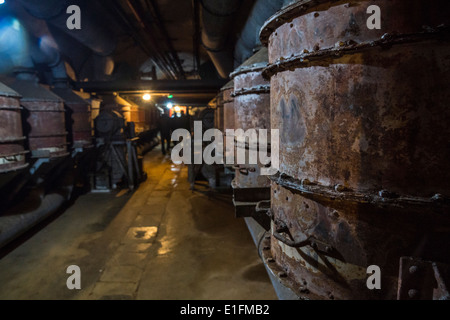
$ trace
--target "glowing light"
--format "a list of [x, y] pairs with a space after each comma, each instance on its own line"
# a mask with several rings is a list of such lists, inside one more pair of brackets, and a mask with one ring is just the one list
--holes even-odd
[[173, 97], [173, 95], [171, 94], [167, 96], [168, 99], [172, 99]]
[[178, 106], [174, 106], [176, 107], [174, 109], [176, 113], [179, 113], [181, 110], [182, 109]]
[[0, 5], [5, 3], [5, 0], [0, 0]]
[[142, 98], [144, 99], [142, 100], [149, 101], [151, 99], [151, 95], [149, 94], [144, 94]]
[[168, 103], [167, 106], [168, 109], [172, 109], [173, 105], [172, 103]]

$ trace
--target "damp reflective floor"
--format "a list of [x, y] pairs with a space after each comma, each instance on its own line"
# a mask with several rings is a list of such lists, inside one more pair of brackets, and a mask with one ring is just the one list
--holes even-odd
[[[244, 220], [234, 218], [231, 194], [209, 191], [206, 185], [197, 185], [194, 191], [190, 190], [186, 167], [173, 165], [168, 157], [163, 157], [160, 150], [156, 148], [145, 156], [144, 168], [149, 178], [134, 192], [91, 193], [81, 196], [63, 213], [27, 239], [9, 249], [0, 257], [0, 299], [95, 300], [111, 299], [164, 300], [269, 300], [277, 298]], [[69, 276], [66, 268], [71, 265], [79, 265], [81, 273], [81, 289], [68, 290], [66, 283]]]

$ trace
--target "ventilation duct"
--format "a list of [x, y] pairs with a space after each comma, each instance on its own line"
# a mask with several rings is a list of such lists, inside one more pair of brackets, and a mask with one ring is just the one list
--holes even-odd
[[261, 45], [259, 37], [260, 30], [267, 19], [283, 7], [287, 2], [291, 2], [291, 0], [257, 0], [255, 3], [236, 43], [236, 46], [234, 54], [235, 67], [239, 66], [246, 60], [252, 56]]
[[201, 19], [203, 28], [202, 33], [202, 42], [217, 70], [220, 77], [226, 79], [233, 70], [233, 56], [232, 45], [230, 45], [230, 30], [232, 29], [235, 15], [239, 8], [242, 0], [214, 0], [212, 1], [201, 1]]
[[[108, 56], [112, 54], [116, 47], [116, 40], [110, 30], [102, 23], [102, 19], [99, 19], [98, 10], [92, 1], [80, 0], [49, 0], [45, 1], [39, 0], [18, 0], [30, 14], [37, 18], [45, 20], [50, 24], [66, 33], [81, 43], [89, 48], [95, 53], [102, 56]], [[78, 5], [82, 13], [82, 28], [79, 30], [68, 30], [66, 23], [69, 16], [66, 11], [70, 5]]]

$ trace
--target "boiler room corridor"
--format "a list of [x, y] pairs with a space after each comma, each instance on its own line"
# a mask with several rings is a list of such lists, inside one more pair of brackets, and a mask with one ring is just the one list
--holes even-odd
[[[34, 299], [57, 300], [216, 300], [276, 300], [276, 295], [244, 220], [235, 218], [230, 193], [208, 192], [206, 185], [198, 185], [195, 191], [191, 191], [187, 179], [187, 167], [173, 165], [168, 157], [163, 157], [159, 147], [145, 155], [144, 166], [149, 178], [134, 192], [89, 193], [79, 197], [72, 206], [32, 235], [3, 249], [0, 256], [0, 300], [25, 300]], [[69, 265], [78, 265], [81, 271], [81, 290], [69, 290], [65, 283], [70, 275], [65, 272]]]

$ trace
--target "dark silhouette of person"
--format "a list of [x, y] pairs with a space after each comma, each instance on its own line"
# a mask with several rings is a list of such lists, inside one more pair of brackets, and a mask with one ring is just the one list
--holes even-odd
[[169, 115], [169, 110], [165, 110], [163, 115], [160, 117], [159, 124], [159, 128], [161, 136], [161, 143], [162, 151], [163, 155], [167, 155], [166, 154], [170, 149], [171, 140], [171, 136], [173, 124], [172, 125], [173, 120]]
[[181, 111], [178, 124], [179, 123], [178, 127], [190, 131], [190, 124], [188, 116], [186, 115], [184, 111]]

